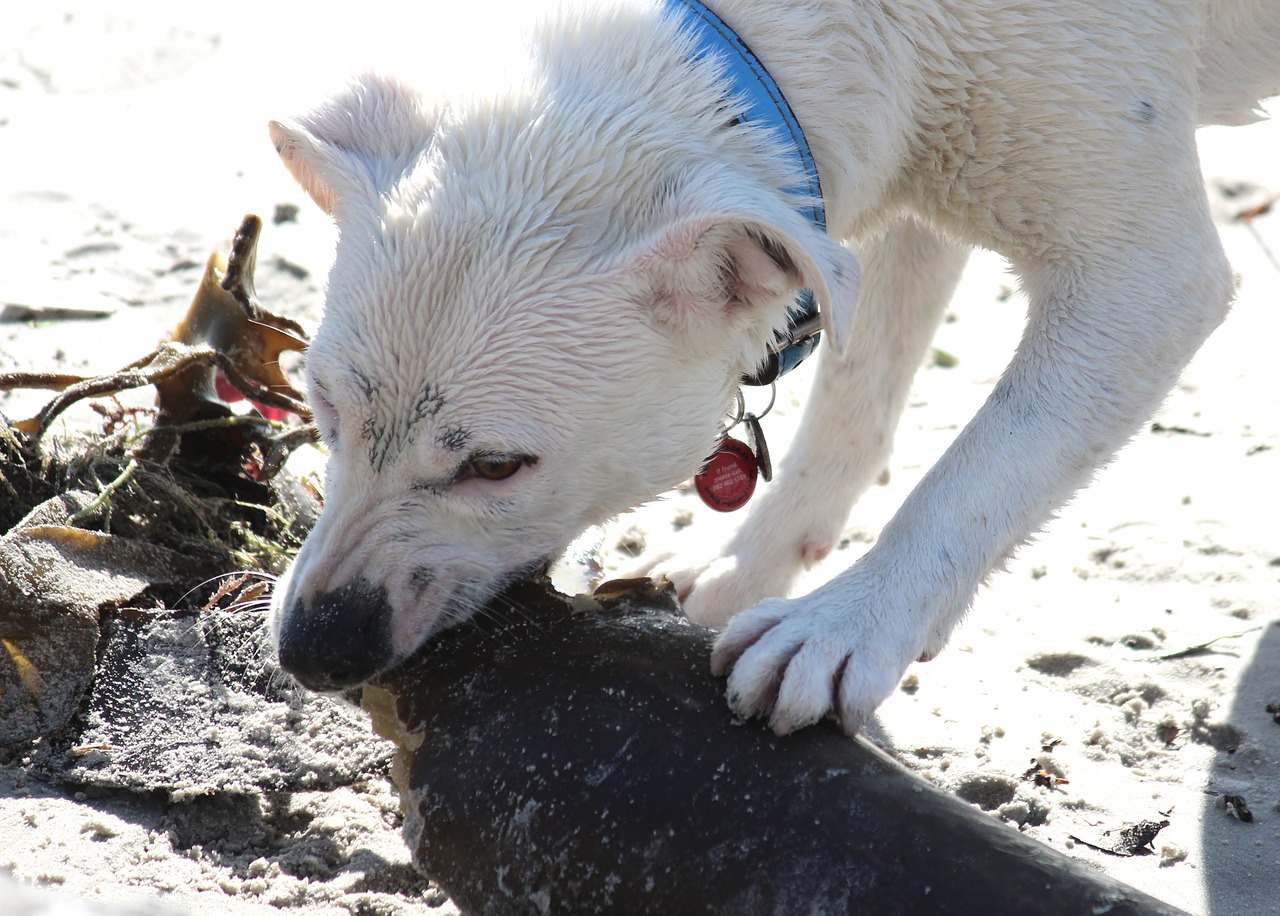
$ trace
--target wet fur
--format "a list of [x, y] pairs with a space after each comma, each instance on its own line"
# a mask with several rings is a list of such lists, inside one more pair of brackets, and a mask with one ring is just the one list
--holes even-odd
[[[654, 558], [646, 566], [678, 583], [691, 617], [725, 628], [714, 657], [735, 709], [789, 732], [832, 712], [853, 732], [889, 693], [910, 660], [939, 652], [982, 583], [1149, 418], [1231, 303], [1231, 277], [1205, 204], [1193, 132], [1198, 124], [1252, 121], [1257, 101], [1280, 89], [1280, 8], [1271, 0], [1152, 0], [1123, 4], [803, 0], [786, 4], [723, 0], [712, 4], [769, 66], [805, 129], [822, 177], [830, 235], [806, 225], [783, 191], [792, 179], [768, 136], [731, 122], [714, 69], [691, 65], [672, 25], [646, 0], [565, 4], [544, 18], [501, 89], [443, 97], [397, 78], [366, 75], [314, 110], [271, 127], [284, 162], [340, 228], [324, 319], [309, 356], [310, 391], [331, 450], [324, 515], [275, 595], [274, 624], [285, 664], [314, 686], [341, 686], [397, 662], [434, 631], [475, 611], [507, 575], [558, 554], [580, 530], [652, 498], [690, 476], [710, 451], [740, 374], [756, 363], [798, 285], [815, 289], [827, 331], [816, 384], [795, 444], [729, 544], [711, 556]], [[857, 497], [884, 469], [908, 388], [973, 244], [1005, 254], [1031, 300], [1024, 338], [990, 397], [859, 562], [809, 595], [783, 599], [800, 570], [830, 551]], [[528, 459], [508, 481], [460, 478], [468, 459], [488, 454]]]

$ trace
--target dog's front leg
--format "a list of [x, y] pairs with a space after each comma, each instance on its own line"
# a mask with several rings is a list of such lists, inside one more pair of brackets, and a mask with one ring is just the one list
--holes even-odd
[[677, 553], [650, 572], [670, 578], [683, 597], [685, 612], [707, 626], [721, 627], [738, 612], [766, 598], [785, 595], [804, 569], [824, 557], [837, 543], [854, 502], [887, 466], [894, 432], [916, 372], [958, 280], [969, 251], [907, 219], [867, 245], [861, 253], [862, 284], [848, 352], [842, 357], [825, 346], [796, 436], [771, 484], [762, 488], [737, 533], [720, 554], [698, 561]]
[[1200, 343], [1224, 315], [1230, 298], [1230, 275], [1202, 201], [1183, 213], [1152, 200], [1147, 244], [1112, 233], [1088, 252], [1019, 265], [1032, 305], [1023, 342], [987, 402], [912, 493], [867, 555], [832, 581], [798, 600], [768, 600], [735, 618], [717, 643], [712, 664], [718, 674], [729, 672], [729, 701], [741, 715], [770, 714], [774, 730], [785, 733], [835, 711], [846, 731], [855, 732], [890, 692], [911, 660], [939, 651], [985, 577], [1052, 515], [1154, 411]]

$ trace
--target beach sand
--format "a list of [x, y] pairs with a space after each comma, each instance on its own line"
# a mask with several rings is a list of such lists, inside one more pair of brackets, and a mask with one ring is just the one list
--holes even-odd
[[[1197, 914], [1280, 913], [1280, 724], [1267, 709], [1280, 693], [1280, 214], [1240, 220], [1240, 211], [1280, 191], [1280, 123], [1246, 127], [1203, 131], [1202, 152], [1211, 199], [1239, 285], [1235, 310], [1200, 353], [1153, 423], [984, 590], [944, 654], [911, 670], [868, 733], [910, 768], [1052, 846]], [[8, 11], [0, 50], [0, 370], [106, 371], [149, 351], [187, 307], [206, 258], [250, 211], [267, 219], [259, 254], [258, 293], [267, 308], [315, 324], [333, 240], [328, 220], [296, 187], [274, 155], [264, 127], [378, 32], [343, 21], [292, 21], [282, 13], [234, 0], [215, 11], [127, 2], [106, 9], [87, 3]], [[196, 913], [449, 913], [453, 906], [412, 872], [399, 835], [395, 796], [377, 768], [337, 789], [296, 791], [251, 816], [214, 798], [177, 800], [136, 792], [75, 792], [28, 777], [19, 757], [0, 766], [0, 871], [65, 900], [83, 898], [115, 904], [162, 899]], [[1001, 258], [976, 253], [935, 343], [941, 353], [919, 372], [897, 439], [888, 484], [869, 492], [853, 513], [845, 542], [811, 577], [811, 585], [853, 561], [983, 400], [1017, 342], [1026, 305]], [[734, 522], [678, 491], [601, 531], [606, 568], [625, 569], [630, 547], [719, 538]], [[787, 380], [764, 427], [775, 454], [781, 453], [799, 414], [810, 366]], [[1167, 820], [1148, 855], [1121, 857], [1099, 851], [1122, 825]], [[46, 394], [0, 394], [0, 411], [13, 419], [33, 412]], [[21, 911], [12, 890], [0, 885], [0, 912]], [[393, 13], [373, 2], [362, 19], [389, 22]], [[101, 317], [70, 317], [55, 306], [97, 308]], [[1238, 818], [1226, 797], [1243, 797], [1253, 820]], [[77, 407], [67, 423], [92, 423], [93, 415]]]

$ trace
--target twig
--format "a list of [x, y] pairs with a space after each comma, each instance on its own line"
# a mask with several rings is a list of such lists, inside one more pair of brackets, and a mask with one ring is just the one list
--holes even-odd
[[1241, 222], [1251, 222], [1258, 217], [1269, 213], [1274, 205], [1280, 202], [1280, 193], [1276, 193], [1268, 196], [1261, 202], [1245, 209], [1235, 214], [1234, 219]]
[[164, 429], [172, 432], [183, 433], [241, 426], [277, 428], [283, 425], [277, 421], [268, 420], [260, 416], [229, 414], [229, 416], [167, 424]]
[[1252, 220], [1244, 221], [1245, 227], [1253, 236], [1267, 258], [1274, 267], [1280, 272], [1280, 260], [1263, 237], [1258, 231]]
[[1172, 660], [1199, 654], [1208, 650], [1213, 644], [1223, 640], [1239, 638], [1262, 629], [1261, 625], [1238, 633], [1219, 636], [1202, 643], [1195, 645], [1170, 653], [1152, 657], [1144, 660], [1151, 662], [1167, 660]]
[[1235, 221], [1242, 223], [1254, 237], [1265, 255], [1273, 266], [1280, 272], [1280, 260], [1259, 232], [1254, 224], [1255, 219], [1270, 212], [1275, 204], [1280, 202], [1280, 194], [1273, 194], [1260, 203], [1241, 211], [1234, 216]]
[[111, 498], [114, 493], [129, 482], [138, 468], [137, 460], [131, 459], [121, 473], [113, 480], [104, 486], [96, 498], [86, 506], [69, 515], [67, 522], [67, 526], [75, 526], [89, 518], [105, 505], [109, 503]]
[[72, 385], [86, 381], [88, 377], [77, 375], [40, 372], [13, 372], [9, 373], [0, 373], [0, 390], [24, 389], [63, 390]]
[[[64, 388], [59, 395], [47, 403], [34, 420], [23, 430], [39, 441], [57, 416], [74, 403], [96, 395], [116, 394], [124, 390], [153, 385], [194, 365], [213, 364], [218, 353], [206, 345], [187, 347], [167, 341], [151, 354], [113, 374], [83, 379]], [[23, 428], [25, 421], [18, 428]]]
[[1075, 834], [1067, 834], [1071, 839], [1095, 850], [1119, 857], [1133, 857], [1133, 853], [1116, 849], [1098, 844], [1085, 839]]

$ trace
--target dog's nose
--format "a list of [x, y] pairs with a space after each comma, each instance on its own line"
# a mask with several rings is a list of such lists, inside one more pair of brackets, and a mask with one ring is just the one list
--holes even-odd
[[278, 639], [279, 665], [306, 687], [316, 690], [339, 690], [359, 684], [383, 670], [392, 658], [391, 631], [391, 612], [385, 588], [373, 585], [364, 579], [356, 579], [340, 588], [317, 595], [307, 604], [299, 598], [286, 608], [281, 621]]

